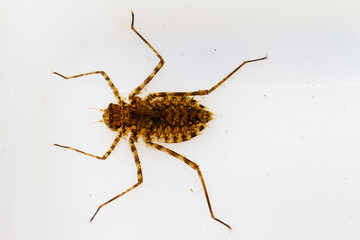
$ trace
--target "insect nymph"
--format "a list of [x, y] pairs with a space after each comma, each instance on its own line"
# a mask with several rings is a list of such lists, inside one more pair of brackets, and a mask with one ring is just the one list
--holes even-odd
[[203, 176], [198, 165], [185, 157], [155, 142], [174, 143], [179, 143], [190, 139], [198, 135], [206, 127], [208, 122], [212, 119], [212, 113], [191, 96], [196, 96], [207, 95], [217, 88], [245, 64], [266, 59], [268, 57], [245, 61], [223, 79], [210, 89], [191, 92], [159, 92], [150, 94], [143, 99], [138, 96], [144, 87], [149, 83], [164, 64], [164, 60], [160, 55], [134, 27], [134, 14], [132, 11], [132, 17], [131, 28], [146, 44], [157, 56], [160, 60], [156, 67], [146, 79], [128, 95], [129, 104], [120, 97], [118, 90], [104, 71], [98, 71], [67, 77], [55, 72], [54, 73], [66, 79], [70, 79], [93, 74], [101, 74], [106, 80], [113, 92], [117, 100], [117, 103], [110, 103], [108, 107], [103, 110], [103, 121], [109, 128], [117, 133], [115, 139], [107, 152], [102, 156], [93, 155], [71, 147], [55, 144], [53, 145], [72, 150], [102, 160], [106, 160], [123, 136], [129, 135], [129, 143], [135, 162], [137, 170], [137, 183], [120, 194], [116, 196], [99, 206], [97, 210], [90, 220], [91, 222], [102, 207], [118, 198], [137, 187], [143, 182], [142, 170], [139, 158], [135, 144], [138, 140], [141, 137], [146, 144], [156, 149], [169, 154], [185, 163], [197, 172], [202, 185], [211, 217], [222, 224], [231, 229], [229, 225], [215, 217], [213, 213]]

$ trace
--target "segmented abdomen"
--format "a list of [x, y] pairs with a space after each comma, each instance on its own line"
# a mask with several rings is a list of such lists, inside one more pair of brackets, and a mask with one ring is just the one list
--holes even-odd
[[143, 118], [141, 131], [141, 135], [146, 139], [156, 140], [161, 142], [174, 143], [182, 142], [190, 139], [196, 136], [206, 127], [206, 123], [212, 119], [212, 113], [207, 110], [204, 106], [194, 99], [189, 97], [163, 97], [150, 100], [147, 104], [148, 112], [142, 112]]

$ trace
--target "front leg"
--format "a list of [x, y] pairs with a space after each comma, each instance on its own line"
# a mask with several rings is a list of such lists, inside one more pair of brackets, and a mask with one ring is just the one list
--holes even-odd
[[65, 76], [56, 72], [52, 72], [55, 74], [65, 79], [70, 79], [84, 76], [96, 74], [101, 74], [107, 82], [110, 87], [112, 90], [119, 104], [121, 101], [121, 99], [119, 93], [117, 89], [112, 82], [108, 76], [104, 71], [95, 71], [93, 72], [92, 72], [76, 75], [68, 77]]
[[89, 156], [102, 160], [106, 160], [107, 158], [111, 153], [114, 149], [118, 143], [122, 135], [122, 132], [120, 132], [116, 137], [113, 142], [109, 149], [108, 150], [103, 156], [99, 156], [88, 153], [68, 146], [65, 146], [57, 144], [52, 144], [55, 146], [63, 148], [72, 150], [83, 154]]

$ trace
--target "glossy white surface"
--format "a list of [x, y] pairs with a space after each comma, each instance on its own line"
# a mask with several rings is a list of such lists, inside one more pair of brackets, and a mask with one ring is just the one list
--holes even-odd
[[[0, 51], [1, 104], [2, 108], [0, 147], [1, 166], [0, 171], [0, 239], [300, 239], [359, 239], [360, 209], [360, 127], [360, 38], [358, 1], [247, 1], [142, 1], [24, 1], [17, 0], [2, 2]], [[159, 91], [184, 91], [210, 88], [243, 61], [268, 55], [268, 60], [247, 65], [209, 96], [199, 99], [217, 115], [202, 135], [186, 143], [168, 146], [198, 163], [204, 174], [215, 215], [232, 226], [233, 232], [229, 234], [227, 229], [210, 218], [200, 182], [195, 172], [175, 158], [148, 148], [140, 140], [137, 146], [143, 167], [144, 181], [142, 186], [103, 208], [92, 223], [87, 222], [98, 206], [136, 182], [136, 170], [128, 144], [124, 139], [107, 161], [100, 161], [72, 152], [53, 147], [52, 143], [68, 145], [99, 155], [106, 151], [115, 135], [101, 123], [88, 125], [101, 119], [101, 113], [87, 108], [105, 108], [115, 97], [100, 75], [66, 81], [50, 73], [55, 70], [67, 76], [98, 70], [106, 71], [123, 96], [140, 84], [157, 64], [158, 59], [130, 29], [131, 15], [128, 10], [135, 11], [135, 26], [164, 57], [166, 64], [143, 94]]]

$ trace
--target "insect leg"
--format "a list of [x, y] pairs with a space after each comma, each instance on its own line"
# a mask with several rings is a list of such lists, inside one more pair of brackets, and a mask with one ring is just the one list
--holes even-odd
[[109, 149], [103, 156], [99, 156], [88, 153], [85, 152], [68, 146], [58, 145], [60, 144], [52, 144], [55, 146], [63, 148], [72, 150], [86, 155], [89, 156], [102, 160], [106, 160], [107, 158], [111, 153], [114, 149], [118, 143], [122, 135], [122, 132], [120, 132], [116, 137], [113, 142]]
[[57, 75], [65, 79], [70, 79], [85, 76], [95, 74], [101, 74], [105, 79], [109, 85], [113, 92], [119, 104], [121, 101], [121, 99], [119, 93], [117, 89], [112, 82], [108, 76], [104, 71], [96, 71], [92, 72], [76, 75], [68, 77], [66, 77], [56, 72], [52, 72]]
[[145, 42], [145, 43], [157, 56], [160, 60], [156, 67], [144, 81], [143, 83], [142, 83], [130, 93], [129, 98], [131, 102], [131, 98], [132, 100], [134, 96], [138, 95], [141, 91], [153, 78], [161, 68], [164, 64], [164, 60], [161, 56], [150, 44], [134, 27], [134, 13], [132, 12], [131, 11], [132, 17], [131, 29]]
[[139, 157], [135, 146], [134, 143], [134, 138], [132, 135], [129, 140], [131, 150], [133, 154], [134, 159], [136, 164], [137, 170], [137, 176], [138, 182], [131, 187], [126, 190], [120, 194], [116, 196], [99, 206], [95, 213], [90, 220], [90, 222], [92, 221], [102, 207], [113, 201], [130, 191], [137, 187], [143, 182], [142, 169], [140, 163]]
[[202, 174], [198, 165], [185, 157], [179, 154], [174, 151], [167, 148], [161, 145], [154, 143], [153, 143], [148, 140], [145, 143], [152, 147], [163, 152], [167, 153], [176, 158], [177, 158], [182, 161], [189, 166], [195, 170], [196, 170], [201, 181], [204, 191], [208, 207], [212, 218], [217, 221], [229, 228], [231, 231], [231, 227], [229, 225], [215, 217], [213, 213], [210, 201], [206, 187], [205, 182], [203, 178]]
[[243, 66], [248, 63], [252, 62], [259, 61], [267, 59], [267, 55], [266, 57], [260, 58], [258, 59], [248, 60], [244, 62], [235, 69], [223, 79], [214, 86], [211, 88], [207, 90], [201, 90], [190, 92], [161, 92], [149, 94], [146, 98], [146, 99], [150, 99], [158, 97], [171, 96], [189, 96], [206, 95], [210, 94], [213, 91], [226, 81], [228, 79], [237, 71]]

